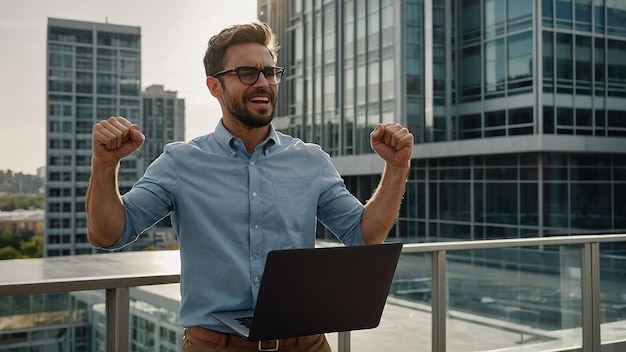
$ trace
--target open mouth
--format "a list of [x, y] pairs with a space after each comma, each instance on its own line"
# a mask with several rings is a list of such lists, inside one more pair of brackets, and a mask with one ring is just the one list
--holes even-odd
[[270, 98], [267, 96], [254, 96], [248, 99], [248, 101], [252, 103], [259, 104], [267, 104], [270, 102]]

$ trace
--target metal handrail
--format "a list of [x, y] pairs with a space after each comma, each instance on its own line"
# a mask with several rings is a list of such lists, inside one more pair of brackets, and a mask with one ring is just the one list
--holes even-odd
[[514, 247], [576, 245], [581, 245], [582, 291], [583, 322], [582, 327], [582, 351], [587, 352], [601, 351], [600, 323], [600, 292], [599, 243], [626, 242], [626, 234], [607, 234], [603, 235], [586, 235], [515, 239], [482, 240], [467, 242], [437, 242], [417, 244], [408, 244], [403, 247], [403, 253], [432, 253], [432, 287], [431, 291], [432, 319], [432, 352], [446, 352], [446, 346], [446, 277], [445, 273], [446, 255], [448, 251], [507, 248]]
[[[149, 251], [145, 252], [130, 252], [107, 255], [90, 255], [34, 259], [0, 260], [0, 296], [10, 296], [28, 294], [66, 292], [99, 289], [106, 290], [106, 323], [107, 351], [126, 350], [129, 343], [129, 287], [174, 283], [180, 282], [180, 271], [178, 251]], [[581, 245], [582, 270], [583, 336], [583, 351], [600, 351], [600, 331], [599, 243], [626, 242], [626, 234], [607, 234], [603, 235], [586, 235], [533, 238], [405, 244], [402, 253], [432, 253], [432, 352], [446, 352], [446, 253], [452, 251], [538, 246]], [[350, 352], [350, 332], [339, 332], [339, 350], [341, 352]], [[81, 269], [74, 272], [67, 269], [75, 266]], [[117, 268], [115, 263], [123, 263]], [[18, 273], [14, 268], [21, 268]]]

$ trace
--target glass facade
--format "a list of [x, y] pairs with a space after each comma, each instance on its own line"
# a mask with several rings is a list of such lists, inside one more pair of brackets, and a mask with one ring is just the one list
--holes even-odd
[[[367, 165], [378, 160], [369, 147], [369, 132], [376, 123], [396, 121], [408, 127], [415, 137], [414, 158], [398, 220], [388, 240], [410, 243], [558, 236], [573, 234], [623, 232], [626, 228], [626, 208], [621, 200], [626, 194], [626, 68], [626, 1], [606, 0], [408, 0], [398, 1], [260, 0], [260, 19], [269, 22], [283, 43], [280, 59], [289, 69], [281, 86], [280, 99], [290, 102], [289, 110], [280, 105], [274, 120], [277, 128], [308, 141], [320, 143], [332, 156], [349, 189], [365, 203], [379, 180], [380, 169]], [[563, 293], [577, 290], [566, 279], [578, 258], [567, 248], [519, 248], [455, 254], [448, 264], [469, 264], [460, 270], [476, 270], [477, 279], [450, 279], [450, 307], [502, 320], [548, 330], [580, 327], [581, 319], [577, 310], [581, 302]], [[555, 274], [561, 287], [533, 285], [517, 280], [514, 290], [492, 278], [479, 279], [491, 267], [510, 269], [517, 278], [537, 272], [542, 279]], [[624, 244], [612, 244], [601, 248], [603, 285], [613, 287], [622, 271], [615, 263], [626, 255]], [[326, 60], [318, 68], [316, 52], [330, 46], [335, 60]], [[330, 92], [335, 111], [319, 109], [315, 97], [327, 97]], [[612, 305], [602, 320], [608, 323], [624, 318]], [[335, 240], [334, 235], [320, 225], [317, 234], [320, 239]], [[410, 300], [428, 301], [422, 286]], [[553, 302], [555, 309], [540, 309], [538, 302]], [[482, 297], [486, 287], [499, 297]], [[406, 282], [422, 282], [413, 272]], [[315, 33], [324, 33], [325, 41], [313, 40]], [[495, 301], [513, 303], [508, 305], [486, 304]], [[610, 304], [625, 304], [623, 296]], [[356, 155], [364, 162], [355, 165]], [[399, 291], [413, 292], [412, 286]]]
[[[261, 19], [270, 22], [283, 42], [299, 44], [283, 46], [280, 59], [289, 69], [281, 86], [281, 100], [289, 102], [289, 110], [280, 105], [275, 120], [278, 128], [308, 141], [319, 143], [335, 158], [371, 153], [368, 134], [376, 123], [395, 121], [405, 124], [414, 133], [417, 150], [463, 144], [462, 154], [416, 154], [400, 218], [391, 236], [409, 242], [506, 238], [592, 231], [619, 231], [625, 229], [624, 210], [618, 199], [623, 195], [626, 141], [626, 102], [625, 95], [626, 21], [617, 21], [626, 17], [626, 5], [612, 0], [407, 0], [399, 2], [380, 0], [358, 1], [273, 1], [260, 1]], [[377, 182], [377, 173], [357, 173], [347, 170], [346, 185], [366, 201]], [[601, 144], [605, 147], [570, 150], [561, 144]], [[514, 142], [516, 146], [504, 151], [495, 147]], [[320, 237], [334, 237], [321, 228]], [[273, 23], [290, 23], [276, 28]], [[528, 145], [541, 142], [545, 147]]]

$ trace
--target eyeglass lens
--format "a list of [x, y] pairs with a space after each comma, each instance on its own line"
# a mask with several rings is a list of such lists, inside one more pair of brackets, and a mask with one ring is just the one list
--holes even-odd
[[260, 69], [253, 67], [239, 67], [237, 71], [239, 78], [243, 84], [251, 85], [255, 83], [259, 77], [259, 73], [263, 72], [264, 75], [269, 84], [275, 85], [279, 83], [282, 77], [282, 71], [280, 68], [272, 67], [268, 67]]

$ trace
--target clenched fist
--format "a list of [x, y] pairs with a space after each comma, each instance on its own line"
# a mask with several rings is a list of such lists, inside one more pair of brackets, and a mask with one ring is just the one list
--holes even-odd
[[413, 146], [413, 135], [405, 128], [402, 125], [394, 123], [378, 124], [370, 135], [371, 148], [384, 160], [392, 166], [397, 167], [404, 168], [408, 167], [411, 158]]
[[93, 126], [92, 141], [93, 162], [104, 163], [117, 163], [121, 159], [131, 154], [138, 149], [143, 144], [145, 137], [139, 130], [139, 126], [122, 117], [110, 117], [109, 119], [101, 121]]

